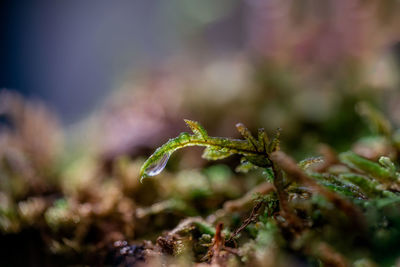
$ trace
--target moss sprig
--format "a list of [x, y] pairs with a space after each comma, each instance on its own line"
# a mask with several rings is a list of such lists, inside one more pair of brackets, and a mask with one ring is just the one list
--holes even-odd
[[145, 177], [154, 176], [160, 173], [165, 167], [171, 154], [177, 150], [189, 146], [201, 146], [206, 147], [203, 153], [202, 157], [209, 160], [219, 160], [230, 156], [234, 154], [238, 154], [244, 156], [241, 162], [244, 168], [248, 169], [250, 165], [262, 167], [268, 167], [272, 165], [269, 159], [269, 154], [279, 149], [279, 131], [270, 141], [264, 129], [259, 128], [257, 140], [246, 127], [242, 123], [238, 123], [236, 127], [245, 140], [220, 137], [210, 137], [207, 132], [198, 122], [190, 120], [185, 120], [188, 127], [192, 130], [193, 134], [183, 132], [178, 137], [171, 139], [166, 143], [157, 149], [145, 162], [140, 171], [141, 182]]

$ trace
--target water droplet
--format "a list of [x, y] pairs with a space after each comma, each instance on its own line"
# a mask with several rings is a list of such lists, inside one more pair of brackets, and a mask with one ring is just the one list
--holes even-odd
[[169, 159], [170, 155], [169, 153], [165, 153], [162, 158], [157, 162], [148, 167], [146, 171], [146, 175], [150, 176], [154, 176], [160, 173], [165, 167]]

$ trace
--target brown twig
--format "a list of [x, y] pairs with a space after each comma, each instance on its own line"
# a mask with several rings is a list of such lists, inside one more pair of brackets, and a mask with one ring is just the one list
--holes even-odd
[[225, 242], [224, 238], [222, 235], [223, 223], [219, 222], [216, 226], [216, 231], [213, 240], [213, 242], [210, 247], [207, 253], [203, 258], [202, 260], [207, 260], [211, 259], [212, 264], [213, 263], [218, 263], [219, 260], [220, 262], [220, 253], [224, 246]]
[[324, 196], [327, 200], [334, 204], [337, 208], [341, 210], [350, 218], [354, 221], [355, 227], [359, 227], [359, 229], [364, 229], [363, 217], [361, 211], [355, 206], [350, 202], [344, 199], [337, 194], [324, 188], [311, 178], [299, 168], [294, 160], [283, 152], [281, 151], [276, 151], [271, 154], [271, 160], [284, 171], [286, 172], [289, 177], [297, 182], [305, 185], [309, 187], [313, 191], [319, 194]]
[[236, 229], [228, 240], [227, 242], [228, 242], [232, 241], [234, 237], [235, 237], [246, 227], [251, 223], [256, 221], [257, 218], [259, 214], [258, 212], [262, 206], [263, 202], [261, 201], [260, 201], [256, 203], [256, 204], [253, 208], [251, 213], [249, 217], [244, 221], [240, 227]]
[[285, 189], [284, 177], [281, 168], [276, 163], [272, 161], [272, 167], [274, 174], [274, 186], [275, 186], [279, 202], [280, 210], [280, 214], [285, 220], [287, 226], [290, 226], [290, 230], [298, 231], [303, 228], [303, 224], [301, 220], [292, 210], [288, 202], [288, 195]]
[[313, 249], [316, 257], [320, 259], [324, 266], [341, 267], [345, 267], [350, 266], [346, 258], [332, 247], [328, 244], [324, 242], [321, 242]]
[[248, 192], [242, 197], [238, 199], [232, 200], [225, 202], [223, 207], [225, 211], [230, 212], [241, 210], [245, 207], [246, 207], [250, 206], [254, 198], [255, 193], [256, 194], [260, 194], [264, 195], [275, 190], [275, 189], [274, 185], [268, 182], [263, 182], [265, 183], [260, 184]]

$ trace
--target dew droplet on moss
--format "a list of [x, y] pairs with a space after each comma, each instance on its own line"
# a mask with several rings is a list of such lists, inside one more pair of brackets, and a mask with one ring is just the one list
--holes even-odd
[[151, 165], [146, 169], [145, 174], [148, 176], [154, 176], [159, 174], [165, 167], [169, 159], [170, 155], [169, 153], [166, 153], [158, 161]]

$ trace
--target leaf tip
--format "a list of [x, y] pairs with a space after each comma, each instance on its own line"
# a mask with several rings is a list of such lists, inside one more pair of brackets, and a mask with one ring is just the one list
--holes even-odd
[[204, 139], [205, 139], [209, 136], [208, 135], [205, 129], [201, 126], [199, 122], [191, 120], [185, 119], [184, 120], [187, 125], [192, 131], [195, 135], [195, 136], [200, 137]]

